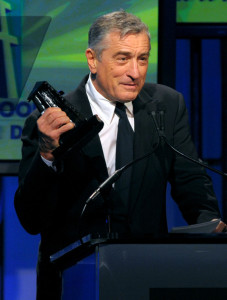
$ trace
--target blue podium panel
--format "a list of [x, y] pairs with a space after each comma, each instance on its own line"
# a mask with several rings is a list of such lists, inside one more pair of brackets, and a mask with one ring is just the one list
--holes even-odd
[[97, 273], [98, 270], [97, 265], [98, 265], [97, 260], [98, 256], [94, 253], [81, 260], [76, 264], [66, 269], [63, 273], [63, 291], [62, 300], [94, 300], [99, 299], [99, 294], [98, 296], [99, 288], [99, 277]]
[[216, 238], [212, 239], [200, 238], [199, 234], [195, 240], [191, 239], [189, 234], [189, 239], [167, 240], [163, 240], [159, 243], [156, 239], [144, 243], [124, 242], [115, 240], [95, 243], [94, 241], [71, 251], [61, 252], [61, 255], [52, 256], [52, 262], [58, 264], [63, 270], [63, 300], [139, 300], [174, 300], [178, 299], [195, 300], [227, 300], [227, 236], [222, 234], [221, 239]]

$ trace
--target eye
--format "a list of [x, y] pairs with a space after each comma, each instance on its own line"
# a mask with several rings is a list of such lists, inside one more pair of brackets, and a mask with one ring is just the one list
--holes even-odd
[[148, 62], [148, 56], [141, 56], [139, 59], [140, 62], [144, 64], [147, 64]]
[[126, 61], [127, 58], [125, 56], [121, 56], [117, 58], [117, 60], [122, 61]]
[[148, 59], [148, 57], [146, 56], [142, 57], [140, 57], [140, 60], [143, 61], [147, 61]]

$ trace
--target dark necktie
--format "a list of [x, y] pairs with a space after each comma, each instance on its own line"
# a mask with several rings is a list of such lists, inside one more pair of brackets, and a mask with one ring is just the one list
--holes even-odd
[[[134, 133], [126, 114], [126, 107], [123, 103], [117, 102], [116, 105], [115, 112], [119, 117], [118, 132], [117, 136], [116, 151], [116, 170], [124, 166], [133, 160], [133, 141]], [[132, 168], [130, 167], [124, 171], [119, 179], [115, 182], [115, 190], [119, 192], [123, 201], [126, 203], [128, 203], [129, 192], [131, 177]]]

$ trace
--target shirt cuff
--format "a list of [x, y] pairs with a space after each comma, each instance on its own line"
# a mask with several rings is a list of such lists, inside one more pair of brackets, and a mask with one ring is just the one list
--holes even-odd
[[55, 171], [57, 171], [57, 169], [55, 165], [54, 166], [53, 161], [48, 160], [41, 156], [41, 158], [45, 164], [49, 167], [50, 167]]

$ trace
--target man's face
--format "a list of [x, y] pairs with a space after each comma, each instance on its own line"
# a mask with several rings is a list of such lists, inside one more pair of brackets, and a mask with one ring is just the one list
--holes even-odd
[[92, 49], [88, 49], [86, 52], [88, 63], [91, 73], [96, 74], [93, 84], [99, 93], [110, 101], [118, 101], [125, 102], [134, 100], [144, 85], [148, 66], [149, 50], [150, 50], [149, 39], [146, 33], [143, 32], [138, 34], [129, 34], [122, 38], [118, 32], [111, 32], [105, 37], [103, 42], [106, 47], [102, 52], [100, 60], [98, 59]]

